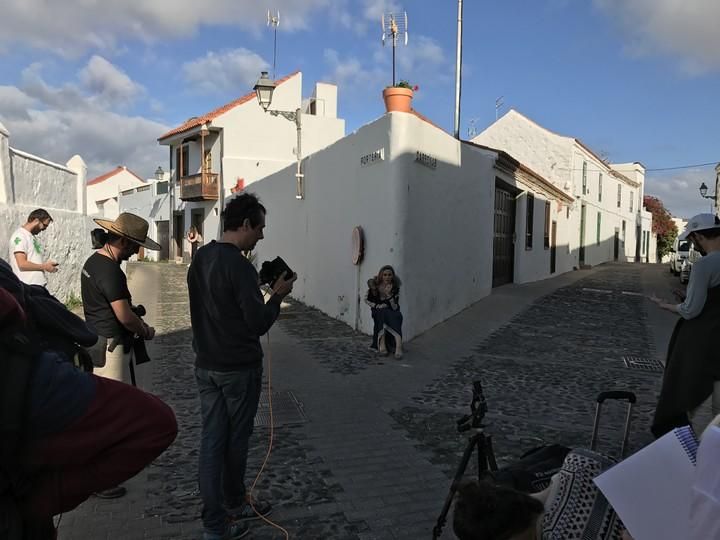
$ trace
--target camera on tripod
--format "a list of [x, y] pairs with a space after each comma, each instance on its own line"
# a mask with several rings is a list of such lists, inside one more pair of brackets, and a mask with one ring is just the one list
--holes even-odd
[[474, 428], [482, 428], [483, 426], [482, 422], [488, 410], [487, 402], [480, 381], [473, 381], [473, 386], [472, 399], [470, 404], [471, 414], [465, 415], [457, 421], [457, 430], [461, 433]]
[[262, 263], [259, 275], [260, 285], [267, 284], [272, 288], [278, 279], [283, 276], [286, 280], [291, 278], [294, 273], [283, 259], [279, 256], [271, 261], [266, 261]]

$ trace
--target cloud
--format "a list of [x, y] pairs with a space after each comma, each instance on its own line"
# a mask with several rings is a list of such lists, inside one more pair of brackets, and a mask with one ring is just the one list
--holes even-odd
[[[378, 92], [392, 82], [391, 49], [378, 43], [371, 47], [371, 52], [367, 57], [343, 56], [335, 49], [325, 49], [324, 60], [330, 71], [321, 78], [337, 83], [343, 95], [368, 97], [367, 88], [374, 89]], [[408, 80], [411, 84], [420, 86], [420, 91], [424, 87], [452, 81], [453, 65], [447, 62], [445, 52], [435, 40], [426, 36], [418, 35], [406, 46], [398, 47], [396, 65], [396, 80]], [[417, 96], [422, 100], [422, 93]]]
[[42, 77], [42, 66], [34, 64], [23, 70], [21, 87], [0, 86], [0, 118], [10, 133], [10, 144], [14, 147], [63, 164], [74, 154], [80, 154], [88, 165], [88, 176], [92, 178], [123, 163], [143, 176], [150, 176], [157, 166], [167, 160], [167, 151], [156, 143], [156, 138], [169, 128], [165, 124], [137, 116], [121, 114], [113, 109], [118, 105], [116, 100], [107, 99], [111, 96], [126, 98], [139, 86], [130, 79], [125, 80], [114, 67], [91, 59], [85, 67], [78, 72], [77, 81], [57, 87], [49, 85]]
[[35, 100], [17, 88], [12, 86], [0, 86], [0, 113], [5, 119], [16, 120], [30, 120], [29, 109], [34, 105]]
[[200, 58], [184, 63], [182, 69], [186, 81], [190, 84], [192, 89], [201, 93], [219, 93], [241, 89], [247, 90], [257, 79], [261, 70], [266, 68], [270, 64], [257, 54], [244, 48], [240, 48], [219, 53], [213, 52], [208, 52], [205, 57]]
[[715, 174], [711, 166], [695, 169], [667, 172], [648, 172], [646, 178], [645, 193], [659, 198], [674, 216], [687, 218], [699, 213], [709, 211], [710, 200], [701, 198], [698, 188], [703, 181], [709, 186], [709, 191], [713, 192], [715, 183], [714, 178]]
[[[151, 43], [164, 39], [182, 38], [195, 33], [201, 26], [214, 25], [236, 26], [247, 30], [258, 31], [266, 24], [266, 5], [253, 0], [208, 0], [201, 2], [190, 0], [125, 0], [121, 2], [107, 2], [79, 0], [49, 1], [45, 0], [4, 0], [0, 21], [0, 48], [9, 44], [22, 44], [48, 50], [65, 56], [75, 56], [88, 49], [115, 50], [121, 42], [132, 40]], [[281, 26], [284, 32], [307, 28], [312, 13], [331, 4], [333, 0], [275, 0], [272, 7], [281, 13]]]
[[621, 26], [628, 39], [627, 48], [630, 53], [639, 56], [649, 56], [658, 50], [678, 57], [684, 70], [690, 73], [696, 74], [720, 69], [720, 33], [717, 29], [720, 18], [720, 2], [715, 0], [594, 0], [596, 6]]
[[140, 94], [144, 92], [143, 87], [130, 79], [127, 74], [101, 56], [94, 55], [80, 72], [79, 77], [85, 89], [111, 104], [121, 104], [130, 103]]
[[369, 89], [380, 89], [388, 77], [387, 71], [382, 69], [374, 63], [366, 67], [359, 58], [350, 56], [342, 57], [336, 49], [325, 49], [324, 54], [324, 60], [331, 70], [329, 74], [324, 75], [322, 79], [336, 83], [345, 95], [366, 95]]

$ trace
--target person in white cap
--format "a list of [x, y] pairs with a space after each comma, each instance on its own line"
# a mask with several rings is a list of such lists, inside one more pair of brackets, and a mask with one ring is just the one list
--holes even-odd
[[690, 219], [686, 229], [678, 238], [690, 240], [703, 257], [694, 263], [690, 276], [685, 300], [680, 304], [669, 303], [653, 295], [649, 298], [662, 308], [681, 315], [669, 343], [663, 383], [652, 426], [653, 435], [659, 437], [676, 427], [691, 424], [696, 433], [700, 435], [707, 424], [698, 413], [710, 405], [714, 417], [720, 412], [720, 357], [717, 346], [717, 340], [720, 333], [720, 219], [715, 215], [707, 213], [697, 215]]

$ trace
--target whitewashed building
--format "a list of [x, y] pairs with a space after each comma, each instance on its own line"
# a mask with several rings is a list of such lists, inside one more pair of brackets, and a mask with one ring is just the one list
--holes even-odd
[[47, 275], [49, 291], [62, 301], [67, 301], [71, 296], [80, 297], [80, 270], [86, 259], [92, 253], [90, 237], [91, 221], [85, 214], [86, 197], [86, 166], [80, 155], [75, 155], [65, 164], [55, 163], [9, 146], [10, 134], [0, 123], [0, 257], [6, 260], [9, 255], [9, 239], [14, 230], [26, 223], [29, 212], [42, 207], [52, 215], [53, 223], [39, 237], [45, 250], [44, 259], [53, 259], [59, 263], [58, 272]]
[[149, 187], [146, 181], [130, 170], [125, 166], [119, 166], [114, 169], [89, 181], [87, 185], [87, 215], [114, 220], [120, 214], [119, 203], [119, 195], [122, 191], [145, 187]]
[[[296, 161], [297, 132], [295, 123], [263, 110], [258, 104], [255, 92], [251, 92], [202, 116], [195, 116], [160, 137], [158, 143], [169, 147], [170, 160], [172, 205], [175, 210], [171, 226], [173, 239], [170, 252], [176, 256], [183, 255], [187, 258], [190, 246], [184, 235], [191, 226], [195, 226], [205, 239], [216, 238], [220, 232], [219, 214], [224, 205], [224, 200], [235, 190], [241, 189], [279, 170]], [[273, 96], [271, 111], [299, 111], [302, 116], [302, 155], [308, 155], [344, 137], [345, 121], [337, 117], [337, 87], [332, 84], [317, 82], [312, 97], [302, 100], [302, 72], [296, 72], [278, 81]]]
[[[493, 286], [511, 282], [525, 282], [548, 277], [569, 266], [563, 245], [567, 243], [568, 220], [566, 209], [575, 199], [507, 153], [484, 146], [458, 140], [417, 113], [391, 112], [304, 159], [305, 199], [295, 199], [295, 167], [287, 167], [253, 184], [250, 190], [258, 194], [268, 209], [265, 239], [258, 245], [258, 261], [282, 256], [299, 275], [292, 296], [368, 333], [373, 326], [368, 308], [360, 301], [366, 290], [366, 281], [385, 264], [392, 264], [403, 281], [401, 300], [406, 338], [417, 335], [490, 294]], [[361, 226], [364, 238], [364, 257], [356, 266], [353, 262], [353, 229]]]
[[160, 251], [144, 250], [141, 257], [153, 261], [168, 260], [170, 240], [169, 232], [170, 206], [169, 186], [170, 176], [167, 172], [160, 177], [148, 179], [141, 185], [122, 190], [119, 194], [119, 212], [129, 212], [144, 218], [149, 224], [148, 235], [160, 244]]
[[651, 230], [652, 216], [643, 206], [645, 168], [639, 163], [610, 164], [576, 138], [555, 134], [514, 110], [510, 111], [474, 138], [474, 142], [505, 150], [573, 197], [574, 202], [567, 210], [570, 230], [574, 231], [568, 238], [567, 249], [570, 259], [561, 271], [615, 260], [656, 262], [656, 240]]

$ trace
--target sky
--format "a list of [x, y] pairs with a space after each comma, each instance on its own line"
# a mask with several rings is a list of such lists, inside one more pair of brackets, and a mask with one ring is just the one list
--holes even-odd
[[[230, 0], [116, 0], [110, 3], [97, 0], [4, 0], [0, 20], [0, 120], [10, 133], [10, 146], [62, 163], [79, 153], [87, 163], [89, 179], [123, 164], [144, 177], [151, 177], [158, 164], [167, 169], [168, 149], [157, 144], [157, 137], [192, 116], [198, 116], [251, 91], [262, 69], [272, 70], [273, 34], [266, 24], [268, 8], [280, 13], [276, 70], [277, 78], [301, 69], [306, 97], [317, 80], [338, 84], [340, 116], [346, 119], [347, 134], [384, 114], [381, 91], [392, 79], [391, 48], [382, 44], [381, 13], [407, 11], [409, 40], [397, 49], [397, 76], [419, 86], [413, 107], [450, 132], [453, 128], [457, 1], [453, 0]], [[640, 161], [647, 169], [646, 193], [659, 197], [674, 215], [688, 217], [711, 207], [697, 192], [702, 181], [715, 190], [715, 164], [719, 162], [720, 92], [720, 3], [716, 0], [465, 0], [461, 136], [481, 131], [495, 120], [497, 99], [502, 97], [501, 115], [512, 107], [555, 133], [576, 137], [612, 162]]]

